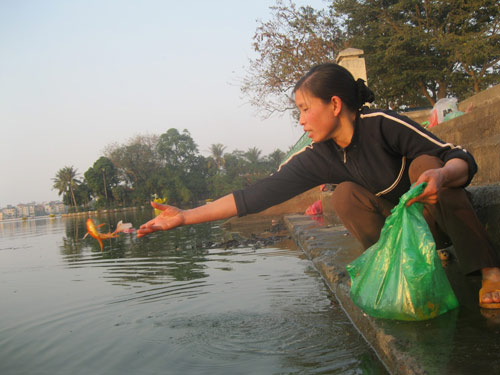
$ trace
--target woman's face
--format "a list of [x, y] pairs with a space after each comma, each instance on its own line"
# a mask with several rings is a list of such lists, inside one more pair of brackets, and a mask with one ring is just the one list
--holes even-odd
[[333, 102], [326, 103], [321, 99], [314, 96], [307, 91], [299, 89], [295, 93], [295, 102], [300, 112], [299, 124], [303, 126], [304, 131], [308, 133], [308, 137], [312, 139], [315, 142], [321, 142], [333, 137], [338, 127], [338, 116], [335, 115], [335, 106]]

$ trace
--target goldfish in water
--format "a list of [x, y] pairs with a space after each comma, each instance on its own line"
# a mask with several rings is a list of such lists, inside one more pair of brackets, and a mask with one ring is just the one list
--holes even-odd
[[124, 223], [120, 220], [118, 223], [116, 228], [114, 232], [100, 233], [97, 229], [101, 227], [106, 224], [100, 224], [96, 226], [93, 220], [90, 218], [86, 221], [87, 232], [83, 238], [86, 238], [87, 234], [99, 241], [100, 247], [102, 252], [103, 246], [102, 240], [107, 239], [114, 238], [118, 237], [120, 232], [130, 231], [132, 228], [132, 223]]

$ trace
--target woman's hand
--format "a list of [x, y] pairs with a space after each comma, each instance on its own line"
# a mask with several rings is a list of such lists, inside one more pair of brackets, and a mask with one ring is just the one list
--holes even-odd
[[438, 194], [442, 188], [444, 183], [444, 177], [442, 171], [442, 167], [437, 169], [430, 169], [423, 172], [415, 183], [416, 186], [426, 181], [427, 185], [423, 192], [418, 196], [407, 202], [407, 207], [416, 202], [421, 202], [425, 204], [436, 204], [438, 200]]
[[417, 197], [409, 201], [406, 206], [409, 206], [415, 202], [421, 202], [425, 204], [436, 204], [438, 200], [438, 195], [442, 188], [463, 186], [467, 181], [468, 177], [468, 164], [462, 159], [454, 158], [456, 159], [451, 159], [441, 168], [426, 170], [421, 174], [415, 183], [417, 185], [423, 182], [427, 182], [427, 185], [423, 192]]
[[145, 235], [158, 231], [169, 230], [180, 226], [200, 223], [224, 219], [237, 215], [237, 209], [233, 194], [229, 194], [211, 203], [200, 206], [193, 209], [183, 210], [173, 206], [159, 204], [151, 202], [152, 207], [162, 211], [162, 213], [156, 217], [141, 226], [137, 233], [137, 237], [142, 237]]
[[140, 226], [140, 228], [137, 232], [137, 237], [139, 238], [145, 235], [152, 233], [156, 231], [160, 231], [169, 230], [174, 228], [185, 224], [184, 211], [176, 207], [167, 205], [160, 204], [153, 202], [151, 202], [152, 207], [163, 212], [151, 220]]

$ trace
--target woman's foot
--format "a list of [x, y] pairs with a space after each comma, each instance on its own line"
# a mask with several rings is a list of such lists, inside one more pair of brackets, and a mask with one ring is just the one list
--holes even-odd
[[496, 326], [500, 325], [500, 310], [498, 309], [489, 309], [481, 308], [480, 311], [483, 316], [487, 320], [489, 324]]
[[480, 292], [479, 302], [481, 307], [486, 308], [500, 309], [500, 268], [493, 267], [493, 268], [482, 268], [482, 276], [483, 280], [482, 285]]

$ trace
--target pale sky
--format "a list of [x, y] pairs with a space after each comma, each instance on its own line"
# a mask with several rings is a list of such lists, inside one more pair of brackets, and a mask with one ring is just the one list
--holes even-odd
[[[253, 53], [252, 40], [259, 20], [269, 20], [271, 16], [270, 6], [275, 5], [275, 0], [193, 0], [189, 1], [151, 0], [1, 0], [0, 5], [0, 181], [0, 207], [33, 201], [42, 202], [60, 198], [52, 187], [52, 179], [60, 168], [71, 165], [82, 175], [101, 156], [104, 148], [115, 141], [122, 145], [137, 134], [162, 134], [170, 128], [187, 129], [203, 154], [208, 155], [210, 144], [221, 143], [227, 147], [226, 152], [257, 147], [266, 155], [278, 148], [285, 152], [302, 134], [301, 127], [288, 115], [276, 116], [264, 121], [242, 96], [238, 82], [244, 75]], [[323, 0], [295, 0], [296, 5], [310, 5], [317, 9], [325, 7]]]

